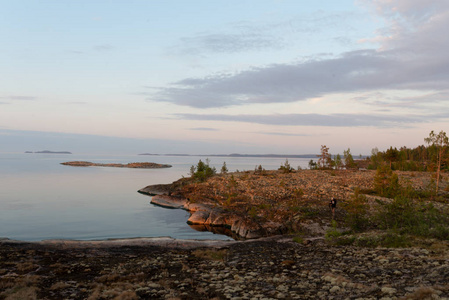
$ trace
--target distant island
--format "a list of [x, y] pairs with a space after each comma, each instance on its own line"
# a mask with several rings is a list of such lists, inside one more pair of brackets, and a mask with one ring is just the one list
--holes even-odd
[[300, 155], [284, 154], [240, 154], [236, 153], [230, 154], [211, 154], [203, 155], [197, 154], [199, 155], [181, 154], [159, 154], [144, 153], [140, 154], [137, 155], [141, 155], [160, 156], [183, 156], [181, 157], [190, 156], [198, 156], [219, 157], [240, 157], [245, 158], [249, 157], [274, 158], [315, 158], [318, 156], [315, 154], [304, 154]]
[[139, 168], [148, 169], [165, 168], [169, 168], [173, 166], [166, 164], [161, 164], [150, 162], [138, 162], [125, 164], [113, 163], [106, 164], [100, 163], [95, 163], [84, 161], [73, 161], [69, 162], [64, 162], [60, 164], [65, 165], [77, 167], [87, 167], [92, 166], [107, 167], [128, 168]]
[[30, 153], [47, 154], [72, 154], [71, 152], [67, 151], [56, 151], [45, 150], [41, 151], [34, 151], [36, 152], [29, 151], [25, 151], [25, 153]]

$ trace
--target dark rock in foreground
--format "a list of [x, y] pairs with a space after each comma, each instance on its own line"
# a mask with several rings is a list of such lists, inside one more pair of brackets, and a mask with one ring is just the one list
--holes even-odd
[[111, 164], [94, 163], [85, 161], [72, 161], [70, 162], [65, 162], [60, 164], [65, 165], [79, 167], [87, 167], [91, 166], [108, 167], [129, 168], [143, 168], [147, 169], [164, 168], [169, 168], [173, 166], [166, 164], [159, 164], [151, 162], [132, 163], [124, 164], [109, 163]]
[[300, 243], [291, 243], [291, 237], [276, 237], [268, 239], [239, 242], [196, 242], [169, 240], [158, 241], [154, 243], [136, 240], [107, 241], [23, 243], [0, 240], [0, 299], [238, 299], [447, 299], [449, 295], [449, 264], [447, 247], [431, 250], [417, 248], [401, 249], [341, 247], [327, 245], [323, 240], [315, 239]]

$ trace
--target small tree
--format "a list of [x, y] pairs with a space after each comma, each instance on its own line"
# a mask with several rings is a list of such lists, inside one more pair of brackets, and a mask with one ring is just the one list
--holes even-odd
[[190, 170], [192, 177], [200, 181], [204, 181], [209, 178], [216, 174], [216, 170], [215, 167], [210, 168], [209, 164], [209, 160], [207, 159], [206, 158], [206, 163], [202, 162], [200, 159], [196, 167], [194, 166], [191, 167]]
[[226, 174], [228, 173], [228, 169], [226, 165], [226, 162], [224, 162], [222, 167], [221, 168], [221, 174]]
[[377, 147], [376, 147], [371, 150], [370, 163], [368, 167], [370, 169], [376, 169], [383, 163], [383, 159], [381, 151], [380, 153]]
[[392, 168], [392, 162], [397, 160], [399, 156], [399, 152], [395, 146], [395, 148], [391, 147], [385, 152], [385, 156], [389, 161], [390, 168]]
[[393, 198], [401, 192], [401, 188], [399, 184], [399, 180], [397, 174], [393, 173], [393, 171], [387, 165], [383, 165], [378, 168], [376, 174], [374, 177], [374, 189], [380, 196], [385, 197]]
[[289, 173], [293, 171], [294, 170], [291, 166], [288, 161], [288, 159], [286, 159], [285, 163], [278, 168], [278, 170], [282, 170], [285, 173]]
[[308, 164], [309, 168], [309, 169], [313, 170], [317, 169], [317, 163], [315, 162], [311, 159]]
[[368, 214], [369, 207], [367, 197], [361, 194], [359, 188], [356, 188], [353, 195], [350, 197], [349, 201], [343, 204], [343, 206], [347, 212], [345, 220], [352, 230], [357, 232], [362, 230], [368, 227], [369, 223], [369, 219]]
[[355, 167], [356, 165], [353, 158], [352, 154], [350, 152], [350, 148], [346, 149], [348, 150], [344, 150], [344, 160], [346, 169], [350, 169]]
[[439, 185], [440, 174], [440, 170], [444, 154], [446, 149], [449, 145], [449, 140], [444, 131], [439, 131], [441, 132], [437, 135], [435, 134], [433, 130], [429, 133], [429, 137], [424, 139], [427, 144], [431, 145], [436, 147], [437, 153], [437, 157], [436, 186], [436, 193], [438, 193]]
[[266, 175], [266, 170], [261, 166], [263, 165], [258, 165], [260, 166], [256, 166], [254, 172], [254, 174], [265, 175]]
[[318, 161], [318, 165], [320, 169], [326, 169], [331, 167], [332, 163], [331, 155], [329, 152], [329, 147], [326, 147], [326, 145], [322, 145], [321, 148], [321, 154], [317, 157], [319, 157]]
[[334, 157], [334, 161], [335, 167], [338, 171], [339, 170], [343, 168], [343, 162], [341, 157], [340, 154], [338, 154]]

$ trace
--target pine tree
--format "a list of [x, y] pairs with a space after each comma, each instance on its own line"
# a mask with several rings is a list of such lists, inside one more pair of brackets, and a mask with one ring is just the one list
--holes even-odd
[[426, 143], [435, 147], [436, 147], [437, 153], [437, 158], [436, 156], [437, 164], [437, 168], [436, 175], [437, 179], [436, 184], [436, 193], [438, 193], [439, 185], [440, 174], [440, 170], [444, 154], [446, 149], [449, 145], [449, 140], [444, 131], [439, 131], [441, 132], [437, 135], [435, 134], [433, 130], [429, 133], [429, 137], [424, 139]]
[[330, 167], [332, 164], [331, 154], [329, 152], [329, 148], [325, 146], [327, 145], [322, 145], [321, 148], [321, 153], [319, 156], [318, 164], [319, 168], [323, 169], [330, 168]]

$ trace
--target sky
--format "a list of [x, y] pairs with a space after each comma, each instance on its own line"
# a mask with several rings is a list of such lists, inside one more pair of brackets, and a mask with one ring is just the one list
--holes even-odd
[[0, 153], [48, 150], [82, 153], [168, 153], [213, 154], [248, 153], [300, 154], [319, 153], [322, 144], [334, 155], [350, 148], [353, 155], [370, 154], [373, 147], [383, 151], [390, 147], [415, 147], [422, 144], [431, 131], [449, 131], [449, 33], [449, 1], [441, 0], [191, 0], [58, 0], [0, 0]]

